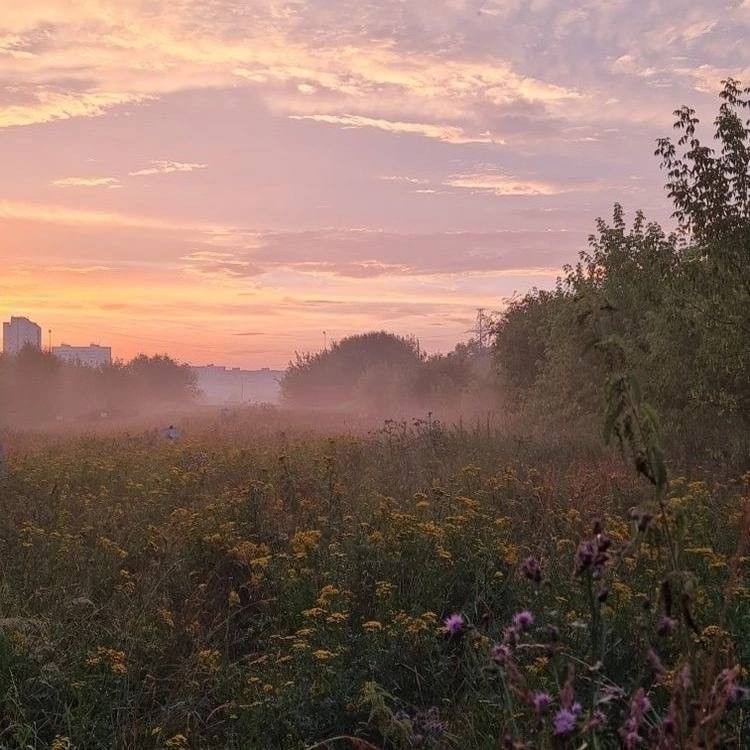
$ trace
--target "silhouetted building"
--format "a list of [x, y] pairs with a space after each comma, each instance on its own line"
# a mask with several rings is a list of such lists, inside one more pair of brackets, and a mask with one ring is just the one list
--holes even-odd
[[284, 372], [265, 368], [253, 371], [239, 368], [228, 368], [211, 364], [206, 366], [193, 366], [192, 370], [196, 375], [197, 385], [205, 402], [214, 405], [255, 402], [276, 403], [279, 398], [279, 381]]
[[41, 349], [42, 333], [40, 326], [25, 317], [11, 317], [10, 322], [3, 322], [3, 350], [5, 354], [13, 355], [17, 354], [26, 346], [30, 346], [37, 349]]
[[52, 348], [52, 353], [59, 359], [69, 363], [92, 367], [100, 367], [110, 365], [112, 360], [111, 347], [104, 347], [94, 344], [87, 346], [72, 346], [64, 344]]

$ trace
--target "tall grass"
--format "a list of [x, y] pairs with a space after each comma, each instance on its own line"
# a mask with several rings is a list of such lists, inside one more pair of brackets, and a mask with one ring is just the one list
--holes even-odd
[[251, 429], [242, 421], [194, 424], [174, 445], [153, 434], [27, 440], [9, 459], [0, 490], [0, 748], [290, 748], [346, 746], [354, 736], [374, 747], [492, 748], [506, 747], [744, 747], [749, 739], [742, 681], [749, 657], [750, 591], [745, 587], [748, 479], [727, 480], [696, 469], [684, 477], [674, 465], [659, 508], [652, 509], [652, 490], [617, 457], [584, 440], [517, 439], [487, 423], [449, 428], [431, 419], [330, 437], [307, 430]]

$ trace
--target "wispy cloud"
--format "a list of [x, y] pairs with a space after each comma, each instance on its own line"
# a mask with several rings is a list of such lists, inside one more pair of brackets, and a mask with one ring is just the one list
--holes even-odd
[[290, 119], [299, 120], [308, 120], [341, 126], [346, 129], [359, 128], [372, 128], [396, 134], [403, 134], [418, 135], [456, 144], [479, 143], [504, 143], [503, 139], [494, 139], [489, 133], [470, 135], [462, 128], [453, 126], [424, 123], [397, 121], [354, 115], [348, 115], [311, 114], [309, 115], [289, 115]]
[[82, 117], [99, 117], [119, 105], [142, 102], [151, 98], [149, 95], [130, 92], [87, 92], [83, 93], [59, 91], [35, 87], [29, 90], [28, 101], [21, 103], [10, 103], [0, 104], [0, 128], [31, 125]]
[[261, 275], [265, 270], [246, 258], [241, 258], [233, 253], [210, 251], [196, 251], [182, 257], [181, 260], [186, 264], [183, 269], [188, 273], [209, 277], [230, 278], [244, 278]]
[[59, 187], [95, 187], [120, 188], [121, 184], [119, 179], [114, 177], [68, 177], [57, 179], [52, 182], [53, 185]]
[[86, 275], [109, 272], [114, 270], [114, 268], [110, 266], [100, 265], [63, 265], [59, 266], [50, 266], [48, 270], [54, 273], [66, 273], [82, 275]]
[[176, 172], [191, 172], [197, 170], [205, 169], [207, 165], [199, 163], [182, 162], [165, 160], [155, 160], [150, 162], [151, 166], [127, 173], [132, 177], [168, 174]]
[[479, 172], [452, 176], [444, 182], [446, 186], [493, 194], [497, 196], [546, 196], [559, 194], [571, 190], [570, 186], [556, 185], [547, 181], [525, 179], [510, 175], [494, 172], [483, 173]]
[[85, 225], [115, 228], [123, 228], [127, 227], [171, 231], [191, 231], [200, 230], [208, 234], [213, 231], [226, 231], [226, 228], [196, 222], [172, 220], [165, 218], [143, 216], [104, 210], [74, 208], [67, 206], [44, 204], [32, 202], [0, 200], [0, 219], [36, 222], [63, 225]]

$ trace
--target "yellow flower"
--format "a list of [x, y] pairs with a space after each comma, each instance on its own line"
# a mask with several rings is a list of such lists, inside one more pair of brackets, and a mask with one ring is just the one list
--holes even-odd
[[435, 550], [438, 557], [443, 560], [448, 561], [452, 561], [453, 558], [450, 552], [440, 545], [438, 545]]
[[128, 552], [122, 548], [115, 542], [106, 537], [102, 536], [97, 539], [98, 546], [105, 551], [112, 554], [119, 559], [124, 559], [128, 556]]
[[427, 521], [419, 524], [418, 527], [426, 536], [431, 537], [438, 539], [443, 538], [444, 534], [443, 530], [433, 521]]
[[320, 591], [317, 601], [318, 606], [325, 607], [329, 601], [341, 593], [341, 590], [331, 585], [325, 585]]
[[251, 541], [246, 540], [240, 542], [231, 549], [229, 553], [232, 557], [250, 567], [265, 567], [267, 563], [259, 565], [259, 562], [269, 558], [270, 550], [268, 546], [264, 544], [257, 544]]
[[177, 734], [172, 737], [165, 742], [165, 746], [171, 750], [186, 750], [188, 747], [188, 740], [186, 736], [182, 734]]
[[477, 512], [480, 506], [479, 503], [475, 500], [471, 498], [463, 496], [456, 497], [456, 501], [462, 505], [468, 510], [472, 512]]
[[316, 548], [322, 535], [322, 531], [312, 529], [311, 530], [299, 531], [295, 533], [290, 542], [291, 549], [296, 556], [304, 556]]
[[219, 671], [220, 661], [220, 654], [218, 650], [212, 649], [205, 649], [198, 652], [197, 657], [199, 666], [205, 671], [213, 673]]
[[382, 630], [383, 628], [382, 624], [378, 621], [368, 621], [362, 624], [362, 628], [369, 632], [377, 632]]
[[511, 544], [507, 544], [500, 542], [497, 546], [497, 551], [501, 561], [508, 565], [515, 565], [518, 561], [518, 552], [516, 547]]
[[314, 619], [322, 616], [326, 614], [325, 610], [319, 607], [313, 607], [313, 608], [301, 611], [303, 616], [310, 619]]
[[377, 598], [381, 599], [388, 598], [392, 593], [394, 589], [394, 585], [388, 581], [378, 581], [375, 585], [375, 594]]
[[313, 652], [313, 656], [317, 661], [326, 662], [330, 660], [335, 657], [335, 654], [330, 651], [323, 649], [319, 649]]
[[161, 623], [170, 628], [174, 628], [175, 625], [172, 613], [168, 609], [164, 608], [159, 608], [156, 613], [158, 618]]
[[708, 640], [715, 639], [731, 638], [731, 635], [725, 630], [716, 625], [709, 625], [701, 632], [701, 637]]
[[340, 624], [346, 622], [348, 619], [348, 614], [343, 612], [334, 612], [326, 618], [326, 622], [330, 624]]
[[120, 582], [115, 586], [115, 590], [128, 595], [132, 595], [136, 589], [136, 583], [135, 579], [131, 573], [124, 569], [120, 569], [119, 574]]
[[112, 674], [119, 675], [127, 674], [126, 656], [124, 652], [100, 646], [87, 658], [86, 664], [89, 666], [96, 666], [103, 665], [107, 667]]

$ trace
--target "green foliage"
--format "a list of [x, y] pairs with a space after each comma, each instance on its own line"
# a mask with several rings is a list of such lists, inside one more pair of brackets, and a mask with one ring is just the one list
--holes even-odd
[[[678, 109], [676, 127], [682, 133], [676, 146], [668, 139], [659, 139], [657, 150], [668, 178], [667, 191], [674, 202], [678, 231], [670, 235], [639, 212], [628, 228], [621, 205], [615, 205], [611, 224], [597, 219], [597, 228], [575, 266], [568, 267], [555, 292], [535, 292], [511, 304], [497, 326], [496, 357], [507, 381], [522, 392], [526, 401], [567, 416], [596, 412], [605, 394], [599, 385], [607, 378], [592, 344], [602, 338], [591, 316], [591, 310], [607, 311], [607, 335], [616, 335], [647, 401], [658, 405], [672, 429], [722, 419], [722, 429], [735, 422], [738, 432], [750, 417], [750, 226], [750, 174], [750, 132], [740, 113], [748, 107], [748, 92], [731, 79], [725, 82], [715, 132], [718, 154], [699, 140], [694, 110]], [[610, 388], [623, 392], [624, 382], [610, 382]]]
[[187, 366], [179, 364], [167, 356], [159, 355], [151, 357], [140, 355], [127, 364], [119, 362], [100, 368], [94, 368], [64, 363], [48, 353], [27, 347], [14, 357], [0, 355], [0, 426], [37, 426], [49, 424], [57, 419], [87, 419], [104, 412], [120, 417], [128, 417], [167, 406], [184, 405], [193, 402], [197, 395], [194, 372]]
[[475, 390], [489, 378], [489, 356], [474, 343], [460, 344], [447, 355], [425, 356], [415, 339], [384, 332], [372, 332], [346, 338], [317, 353], [298, 354], [296, 360], [290, 364], [280, 385], [285, 403], [299, 407], [333, 408], [382, 414], [426, 410], [456, 405], [463, 395]]

